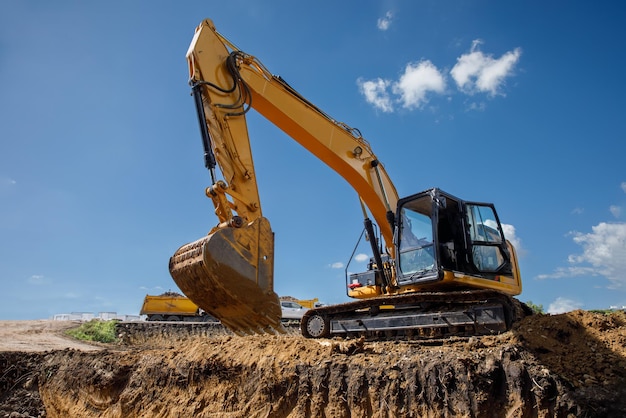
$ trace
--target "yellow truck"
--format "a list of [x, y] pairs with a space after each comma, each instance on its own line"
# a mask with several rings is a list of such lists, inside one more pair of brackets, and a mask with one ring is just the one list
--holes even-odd
[[317, 298], [302, 300], [304, 299], [298, 299], [294, 297], [290, 296], [280, 296], [279, 299], [281, 302], [286, 301], [294, 302], [297, 303], [303, 307], [308, 309], [312, 309], [314, 308], [323, 306], [323, 304], [319, 302], [319, 299]]
[[209, 315], [188, 298], [177, 293], [173, 292], [167, 292], [161, 295], [146, 295], [142, 307], [140, 311], [140, 315], [146, 315], [148, 321], [174, 321], [197, 322], [206, 322], [217, 321], [215, 318]]
[[312, 298], [314, 299], [302, 300], [296, 299], [295, 302], [299, 303], [299, 304], [308, 309], [310, 309], [321, 306], [318, 298]]

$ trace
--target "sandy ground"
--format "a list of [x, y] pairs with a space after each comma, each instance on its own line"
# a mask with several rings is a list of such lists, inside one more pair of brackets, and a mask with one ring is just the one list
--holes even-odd
[[18, 321], [10, 321], [4, 320], [0, 322], [0, 351], [41, 352], [53, 350], [76, 349], [83, 351], [91, 351], [102, 350], [102, 347], [78, 341], [64, 335], [64, 331], [70, 328], [76, 327], [80, 325], [79, 321], [28, 320]]
[[93, 345], [71, 340], [63, 335], [64, 330], [80, 323], [47, 321], [0, 321], [0, 418], [131, 417], [162, 418], [186, 416], [214, 418], [254, 417], [262, 418], [357, 417], [496, 417], [501, 418], [551, 417], [622, 418], [626, 416], [626, 312], [616, 312], [610, 315], [575, 311], [560, 315], [532, 315], [517, 323], [511, 331], [499, 335], [448, 339], [435, 343], [412, 341], [376, 341], [328, 339], [318, 340], [305, 339], [298, 334], [234, 337], [207, 325], [153, 324], [146, 330], [143, 323], [120, 332], [128, 334], [122, 343]]

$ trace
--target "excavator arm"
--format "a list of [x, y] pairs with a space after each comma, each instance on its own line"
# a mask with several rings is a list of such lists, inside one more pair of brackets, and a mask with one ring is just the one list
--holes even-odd
[[[205, 154], [205, 164], [210, 171], [213, 184], [205, 190], [213, 202], [218, 221], [207, 236], [180, 248], [170, 260], [170, 273], [183, 292], [200, 307], [219, 319], [232, 330], [240, 334], [260, 332], [282, 331], [278, 298], [273, 291], [273, 234], [268, 220], [262, 216], [261, 206], [245, 116], [249, 109], [253, 108], [340, 175], [354, 188], [362, 202], [364, 215], [368, 222], [368, 210], [380, 229], [386, 251], [392, 259], [396, 254], [393, 243], [394, 213], [399, 198], [396, 190], [384, 168], [357, 130], [333, 119], [300, 95], [281, 78], [273, 75], [254, 57], [242, 52], [215, 30], [212, 20], [205, 20], [198, 27], [187, 54], [191, 86], [198, 114]], [[223, 179], [217, 179], [216, 166], [220, 169]]]

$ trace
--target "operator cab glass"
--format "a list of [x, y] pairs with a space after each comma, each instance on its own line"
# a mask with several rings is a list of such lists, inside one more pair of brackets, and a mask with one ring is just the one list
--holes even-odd
[[472, 243], [471, 254], [471, 260], [477, 270], [483, 272], [495, 272], [501, 269], [507, 263], [507, 257], [505, 253], [503, 244], [505, 241], [493, 207], [490, 205], [467, 204], [467, 220], [470, 239]]
[[399, 253], [397, 269], [399, 285], [436, 279], [438, 274], [436, 242], [433, 225], [433, 201], [429, 194], [420, 194], [414, 199], [405, 201], [400, 207], [398, 213], [398, 249]]
[[402, 213], [403, 218], [402, 223], [402, 236], [400, 250], [400, 266], [404, 274], [413, 273], [420, 271], [428, 271], [433, 269], [435, 262], [433, 250], [432, 223], [429, 216], [414, 211], [408, 208], [403, 208]]

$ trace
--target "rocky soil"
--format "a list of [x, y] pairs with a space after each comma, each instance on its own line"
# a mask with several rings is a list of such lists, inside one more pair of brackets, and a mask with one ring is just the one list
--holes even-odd
[[346, 340], [307, 340], [298, 335], [235, 337], [219, 327], [196, 328], [159, 326], [147, 332], [122, 331], [124, 341], [120, 344], [93, 346], [96, 350], [88, 351], [78, 348], [49, 348], [38, 352], [16, 351], [4, 342], [0, 346], [0, 417], [380, 417], [626, 417], [626, 315], [622, 312], [606, 315], [575, 311], [557, 316], [536, 315], [525, 318], [513, 330], [502, 335], [424, 343], [411, 342]]

